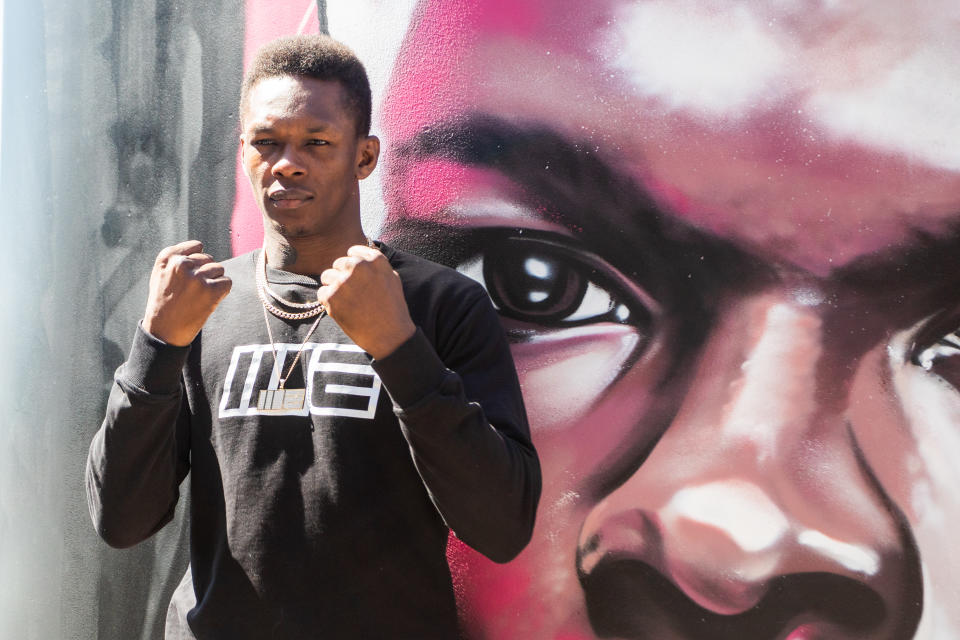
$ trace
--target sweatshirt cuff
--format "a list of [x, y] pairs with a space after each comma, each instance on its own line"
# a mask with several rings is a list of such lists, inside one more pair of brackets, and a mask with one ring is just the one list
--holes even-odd
[[138, 324], [129, 355], [123, 366], [122, 376], [126, 382], [149, 393], [158, 394], [176, 393], [179, 389], [181, 371], [186, 361], [191, 347], [170, 345], [148, 333]]
[[372, 361], [371, 365], [381, 379], [395, 405], [402, 409], [407, 409], [437, 390], [446, 376], [448, 371], [419, 326], [413, 335], [393, 352], [384, 358]]

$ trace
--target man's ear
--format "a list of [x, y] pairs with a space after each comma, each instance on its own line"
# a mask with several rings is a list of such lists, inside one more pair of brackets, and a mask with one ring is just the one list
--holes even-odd
[[244, 160], [244, 156], [246, 149], [246, 143], [242, 132], [239, 137], [239, 141], [240, 163], [244, 174], [249, 178], [249, 174], [247, 170], [246, 163]]
[[380, 150], [380, 141], [376, 136], [368, 135], [360, 139], [357, 152], [356, 173], [358, 180], [362, 180], [371, 174], [376, 167], [378, 162]]

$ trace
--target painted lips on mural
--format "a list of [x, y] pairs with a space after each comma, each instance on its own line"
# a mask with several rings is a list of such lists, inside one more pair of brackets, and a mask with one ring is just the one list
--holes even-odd
[[510, 334], [544, 475], [544, 492], [533, 542], [516, 561], [498, 566], [457, 545], [450, 552], [466, 627], [475, 638], [827, 639], [958, 638], [960, 566], [951, 537], [960, 524], [956, 458], [960, 453], [960, 397], [952, 332], [960, 325], [960, 155], [951, 141], [960, 135], [954, 71], [960, 58], [956, 4], [853, 3], [532, 0], [520, 2], [421, 1], [401, 50], [383, 106], [388, 140], [385, 182], [389, 239], [428, 253], [485, 283]]

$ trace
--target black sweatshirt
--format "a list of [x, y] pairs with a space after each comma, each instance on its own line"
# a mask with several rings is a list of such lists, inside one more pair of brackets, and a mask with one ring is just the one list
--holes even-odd
[[[312, 319], [293, 322], [265, 316], [254, 286], [255, 251], [223, 263], [234, 285], [190, 347], [168, 346], [138, 328], [128, 360], [117, 371], [104, 422], [91, 444], [86, 474], [88, 501], [97, 532], [111, 545], [124, 548], [146, 539], [172, 519], [181, 481], [191, 473], [191, 567], [170, 603], [167, 638], [407, 638], [419, 640], [457, 638], [455, 602], [445, 552], [449, 526], [461, 540], [495, 561], [506, 562], [529, 541], [540, 491], [540, 468], [530, 438], [517, 379], [503, 331], [482, 287], [452, 270], [380, 244], [400, 279], [417, 332], [391, 355], [377, 362], [353, 344], [332, 319], [324, 317], [304, 345]], [[266, 413], [258, 409], [259, 391], [276, 388], [278, 374], [265, 322], [269, 321], [284, 375], [304, 343], [286, 389], [307, 389], [304, 409]], [[314, 296], [317, 279], [269, 269], [270, 287], [293, 300]]]

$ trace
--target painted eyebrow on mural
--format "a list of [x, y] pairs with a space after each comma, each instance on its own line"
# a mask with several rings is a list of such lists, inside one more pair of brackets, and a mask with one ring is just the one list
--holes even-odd
[[[586, 145], [573, 143], [549, 128], [517, 124], [483, 114], [472, 114], [467, 117], [433, 125], [397, 148], [400, 163], [435, 158], [496, 170], [520, 186], [531, 208], [575, 231], [576, 240], [646, 288], [649, 294], [669, 307], [688, 307], [692, 297], [709, 300], [729, 290], [746, 291], [770, 282], [775, 277], [773, 271], [760, 260], [723, 239], [717, 238], [664, 214], [647, 191], [630, 178], [619, 173]], [[456, 227], [445, 230], [448, 237]]]
[[[886, 316], [891, 326], [907, 326], [922, 317], [937, 313], [941, 318], [926, 330], [940, 334], [928, 338], [938, 338], [960, 327], [960, 224], [938, 236], [917, 229], [908, 243], [864, 256], [837, 270], [835, 276], [840, 285], [868, 296], [873, 310]], [[928, 339], [921, 336], [917, 339], [924, 342]]]
[[[695, 228], [663, 212], [643, 186], [615, 170], [587, 145], [574, 143], [547, 127], [518, 124], [485, 114], [473, 113], [466, 117], [439, 123], [421, 132], [397, 149], [401, 161], [435, 158], [496, 170], [520, 186], [533, 211], [546, 211], [550, 218], [576, 230], [576, 240], [636, 281], [664, 305], [689, 308], [692, 289], [708, 308], [713, 297], [748, 292], [778, 279], [777, 267], [728, 241]], [[908, 244], [867, 255], [833, 272], [830, 286], [857, 293], [859, 301], [871, 300], [870, 308], [887, 316], [888, 326], [904, 325], [940, 309], [954, 307], [960, 299], [953, 292], [960, 291], [960, 224], [939, 236], [917, 230]], [[458, 232], [455, 227], [444, 230], [445, 241]]]

